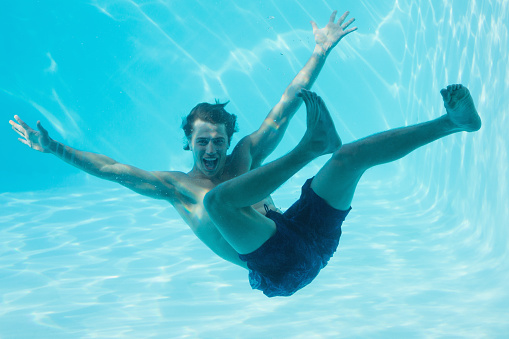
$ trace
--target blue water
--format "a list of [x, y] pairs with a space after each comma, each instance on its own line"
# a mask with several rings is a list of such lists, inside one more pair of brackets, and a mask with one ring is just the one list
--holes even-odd
[[[468, 338], [509, 338], [509, 210], [508, 206], [509, 52], [509, 2], [504, 0], [480, 1], [241, 1], [24, 1], [0, 3], [0, 112], [3, 122], [0, 175], [0, 338]], [[55, 139], [77, 148], [105, 154], [117, 160], [149, 170], [189, 170], [193, 162], [190, 155], [182, 150], [181, 118], [199, 101], [231, 100], [228, 109], [239, 116], [240, 131], [234, 142], [256, 128], [310, 55], [314, 43], [309, 20], [325, 25], [332, 10], [351, 11], [359, 30], [345, 38], [331, 54], [314, 88], [326, 101], [344, 143], [379, 131], [429, 120], [444, 113], [439, 91], [446, 84], [459, 82], [468, 85], [483, 120], [483, 128], [475, 134], [456, 134], [424, 147], [399, 161], [370, 170], [360, 182], [337, 254], [312, 284], [289, 298], [269, 299], [250, 289], [245, 271], [220, 259], [198, 241], [168, 204], [139, 196], [126, 189], [79, 172], [51, 156], [35, 152], [18, 142], [7, 121], [16, 113], [33, 127], [39, 119]], [[300, 172], [274, 195], [277, 204], [285, 209], [295, 200], [302, 183], [326, 161], [320, 158]], [[274, 158], [283, 154], [297, 142], [305, 129], [305, 111], [301, 108]]]

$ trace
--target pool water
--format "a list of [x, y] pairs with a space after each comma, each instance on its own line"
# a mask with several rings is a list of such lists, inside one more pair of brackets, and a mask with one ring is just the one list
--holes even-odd
[[[509, 65], [509, 2], [505, 1], [351, 1], [195, 1], [106, 1], [70, 2], [25, 0], [0, 4], [0, 102], [4, 125], [0, 190], [0, 338], [505, 338], [509, 336], [509, 223], [508, 193]], [[198, 101], [231, 100], [226, 109], [239, 116], [240, 131], [232, 142], [256, 129], [310, 54], [314, 44], [309, 20], [323, 27], [333, 9], [350, 12], [360, 30], [344, 38], [329, 57], [313, 89], [325, 99], [344, 143], [379, 131], [425, 121], [444, 114], [439, 90], [451, 82], [468, 85], [484, 123], [479, 133], [453, 135], [417, 150], [402, 160], [369, 170], [359, 184], [337, 253], [313, 283], [289, 298], [269, 298], [249, 287], [246, 271], [219, 259], [193, 235], [169, 204], [138, 195], [126, 189], [84, 174], [51, 156], [32, 151], [17, 141], [7, 122], [16, 113], [33, 127], [39, 119], [53, 138], [79, 149], [90, 150], [148, 170], [190, 170], [193, 158], [184, 151], [180, 121]], [[285, 210], [295, 201], [305, 180], [316, 173], [326, 160], [322, 157], [298, 173], [273, 195], [277, 205]], [[272, 160], [290, 150], [305, 130], [305, 110], [301, 107]]]

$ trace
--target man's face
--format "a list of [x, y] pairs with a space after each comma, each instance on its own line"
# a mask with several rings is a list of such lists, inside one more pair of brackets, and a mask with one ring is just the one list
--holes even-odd
[[193, 154], [194, 162], [193, 171], [199, 171], [207, 177], [213, 177], [222, 173], [226, 160], [226, 154], [229, 147], [225, 124], [214, 124], [200, 120], [195, 120], [193, 127], [193, 132], [189, 141], [189, 147]]

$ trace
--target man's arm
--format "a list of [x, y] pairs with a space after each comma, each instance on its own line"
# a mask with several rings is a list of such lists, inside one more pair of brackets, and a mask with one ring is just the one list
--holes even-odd
[[280, 100], [271, 110], [259, 129], [239, 142], [239, 148], [249, 148], [251, 154], [252, 162], [251, 169], [259, 167], [262, 163], [274, 150], [281, 140], [291, 119], [301, 104], [303, 100], [295, 95], [302, 89], [310, 89], [316, 79], [322, 68], [328, 55], [343, 37], [356, 30], [357, 27], [348, 29], [348, 26], [353, 23], [355, 19], [353, 18], [343, 24], [349, 12], [345, 12], [339, 19], [337, 23], [334, 23], [337, 11], [334, 11], [331, 15], [328, 23], [324, 28], [319, 29], [315, 22], [311, 21], [316, 44], [312, 54], [310, 58], [302, 69], [287, 87]]
[[38, 131], [34, 130], [23, 121], [16, 115], [14, 117], [17, 123], [11, 120], [9, 122], [14, 130], [21, 136], [18, 140], [33, 149], [45, 153], [50, 153], [62, 160], [90, 174], [100, 178], [116, 182], [138, 193], [155, 198], [171, 200], [175, 195], [173, 186], [167, 172], [149, 172], [132, 166], [119, 163], [109, 157], [99, 154], [77, 150], [65, 145], [50, 138], [48, 132], [44, 129], [38, 120], [37, 125]]

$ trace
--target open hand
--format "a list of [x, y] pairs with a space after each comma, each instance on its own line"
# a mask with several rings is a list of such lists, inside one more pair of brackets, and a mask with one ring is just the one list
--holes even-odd
[[52, 140], [49, 136], [47, 131], [41, 125], [40, 121], [37, 122], [37, 127], [39, 131], [34, 130], [23, 121], [15, 114], [14, 119], [19, 123], [9, 120], [13, 130], [17, 132], [22, 138], [18, 138], [19, 141], [33, 149], [45, 153], [49, 152], [49, 145]]
[[343, 37], [356, 30], [357, 30], [357, 26], [349, 29], [347, 28], [355, 21], [354, 17], [344, 24], [343, 23], [349, 14], [347, 10], [339, 19], [337, 23], [334, 23], [337, 12], [336, 9], [331, 15], [328, 24], [323, 28], [319, 29], [317, 25], [314, 21], [310, 21], [312, 26], [316, 44], [321, 47], [324, 53], [327, 54], [332, 50]]

